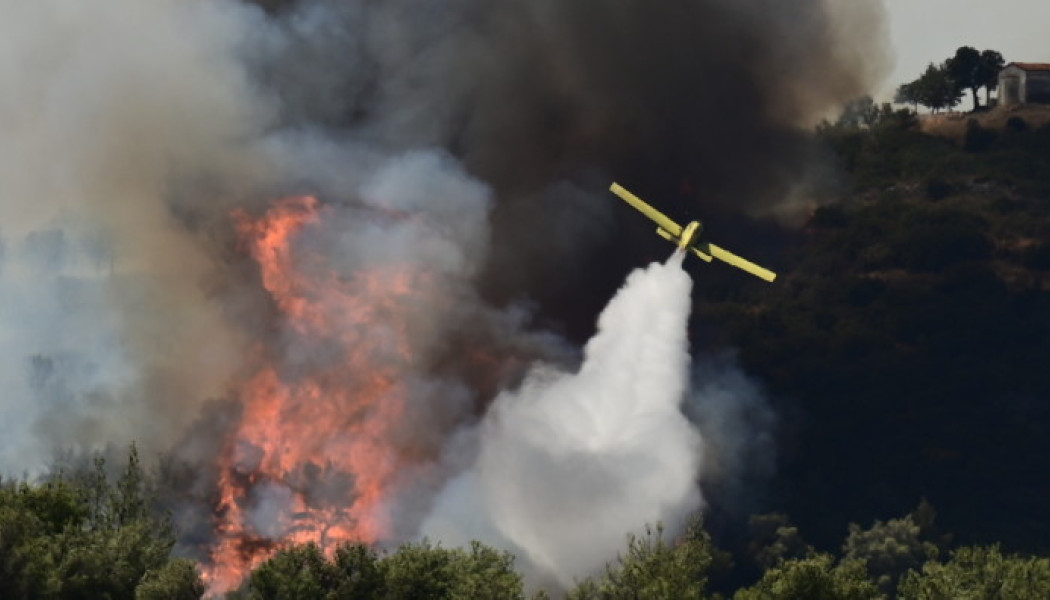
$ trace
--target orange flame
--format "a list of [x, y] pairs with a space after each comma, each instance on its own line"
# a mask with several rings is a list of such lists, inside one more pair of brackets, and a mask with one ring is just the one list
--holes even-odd
[[286, 342], [317, 354], [304, 360], [272, 360], [240, 388], [243, 412], [220, 458], [218, 537], [204, 575], [212, 593], [233, 589], [256, 567], [281, 548], [291, 544], [313, 542], [330, 552], [340, 541], [375, 543], [389, 534], [390, 522], [383, 506], [406, 449], [397, 448], [394, 431], [403, 415], [407, 393], [403, 376], [413, 365], [406, 310], [415, 294], [431, 283], [426, 274], [408, 265], [388, 265], [339, 277], [331, 270], [301, 267], [323, 264], [323, 257], [311, 256], [294, 244], [303, 231], [320, 225], [323, 209], [314, 197], [296, 197], [283, 200], [258, 219], [238, 210], [233, 215], [237, 232], [260, 267], [262, 283], [289, 327]]

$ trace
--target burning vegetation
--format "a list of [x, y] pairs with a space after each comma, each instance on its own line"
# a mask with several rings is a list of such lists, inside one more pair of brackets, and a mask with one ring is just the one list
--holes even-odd
[[426, 294], [427, 278], [409, 265], [357, 272], [347, 281], [328, 274], [315, 277], [297, 271], [295, 238], [321, 218], [316, 198], [302, 197], [283, 200], [257, 220], [239, 211], [234, 215], [237, 232], [260, 267], [262, 282], [292, 334], [310, 344], [332, 347], [332, 360], [289, 367], [262, 349], [264, 367], [238, 390], [242, 414], [224, 447], [221, 463], [218, 541], [211, 554], [207, 580], [220, 590], [235, 587], [251, 569], [283, 546], [312, 542], [328, 552], [344, 542], [374, 543], [390, 536], [389, 518], [383, 504], [411, 449], [398, 447], [395, 431], [405, 412], [406, 378], [414, 366], [406, 319], [414, 294]]

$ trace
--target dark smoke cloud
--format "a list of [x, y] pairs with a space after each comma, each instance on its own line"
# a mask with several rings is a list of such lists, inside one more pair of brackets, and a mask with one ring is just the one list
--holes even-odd
[[776, 202], [777, 188], [799, 164], [797, 127], [845, 99], [868, 90], [884, 65], [878, 3], [807, 0], [788, 3], [766, 0], [694, 0], [653, 4], [637, 0], [513, 1], [496, 3], [466, 0], [436, 4], [418, 0], [400, 0], [382, 3], [308, 0], [268, 4], [283, 17], [284, 43], [274, 45], [276, 59], [258, 67], [284, 100], [286, 119], [360, 128], [384, 145], [441, 145], [461, 156], [472, 173], [503, 191], [532, 191], [559, 179], [576, 177], [596, 166], [629, 178], [694, 178], [705, 183], [704, 200], [734, 205]]
[[471, 174], [493, 186], [499, 199], [493, 215], [496, 245], [487, 279], [497, 297], [546, 293], [580, 278], [599, 253], [607, 253], [614, 229], [613, 202], [603, 192], [613, 177], [662, 204], [675, 215], [692, 218], [723, 211], [770, 212], [799, 206], [797, 185], [816, 157], [803, 128], [843, 101], [870, 90], [888, 66], [881, 3], [875, 0], [683, 0], [655, 3], [642, 0], [507, 0], [348, 2], [341, 0], [259, 1], [275, 18], [281, 37], [255, 66], [265, 84], [282, 99], [284, 122], [307, 127], [324, 124], [386, 148], [441, 146], [459, 157]]

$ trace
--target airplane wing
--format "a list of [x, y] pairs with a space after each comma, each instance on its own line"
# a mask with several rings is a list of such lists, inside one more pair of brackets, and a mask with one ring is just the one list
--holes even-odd
[[614, 182], [610, 187], [610, 191], [615, 194], [658, 224], [659, 227], [676, 237], [680, 237], [682, 231], [682, 227], [666, 216], [618, 184]]
[[[682, 227], [660, 212], [618, 184], [614, 182], [610, 187], [610, 191], [641, 212], [657, 224], [659, 228], [657, 232], [663, 237], [674, 243], [678, 243], [683, 231]], [[690, 248], [698, 257], [707, 262], [711, 262], [715, 258], [741, 269], [764, 280], [771, 282], [777, 277], [775, 273], [713, 244], [702, 242]]]
[[711, 256], [754, 275], [771, 283], [776, 277], [775, 273], [713, 244], [707, 243], [701, 243], [699, 252], [704, 251]]
[[701, 259], [708, 263], [712, 262], [713, 258], [711, 255], [705, 252], [706, 248], [703, 251], [695, 246], [689, 249]]

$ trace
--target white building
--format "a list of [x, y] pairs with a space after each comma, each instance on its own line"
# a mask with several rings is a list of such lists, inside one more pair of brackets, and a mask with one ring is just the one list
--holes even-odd
[[1011, 62], [1000, 71], [998, 82], [998, 89], [999, 105], [1006, 106], [1022, 103], [1050, 103], [1050, 63], [1029, 63]]

